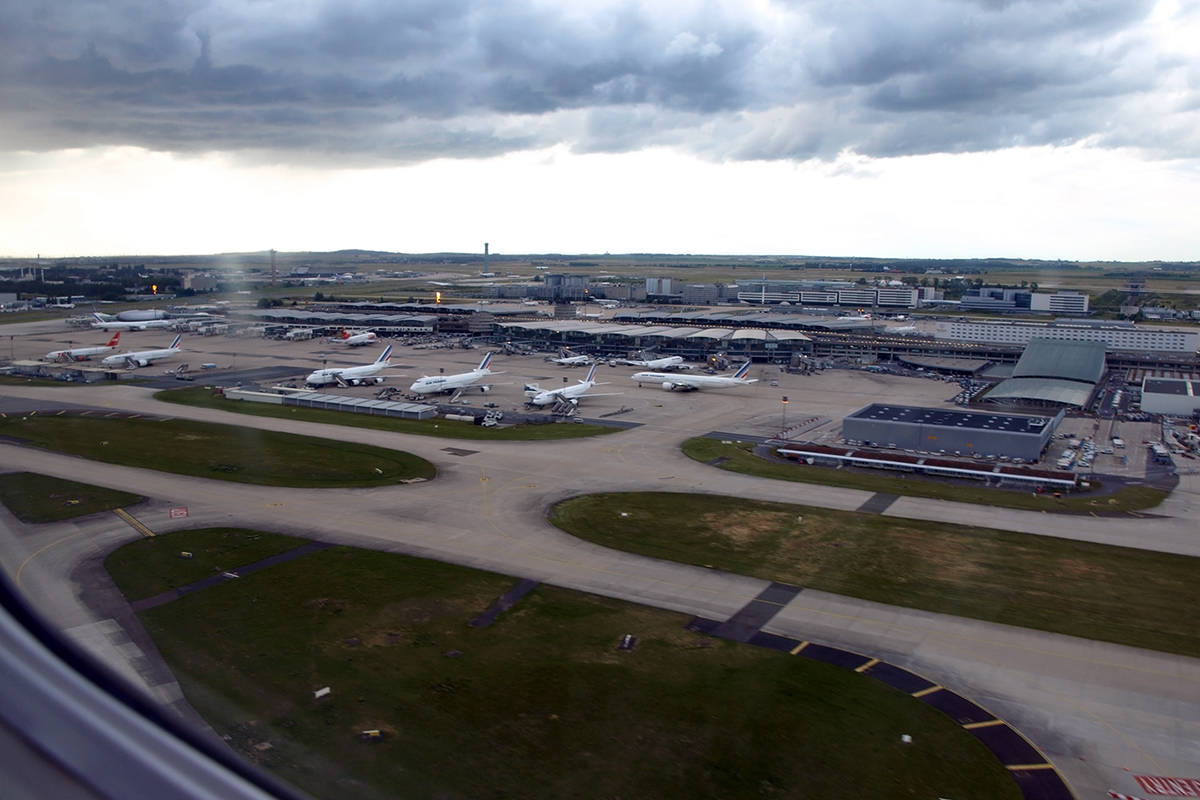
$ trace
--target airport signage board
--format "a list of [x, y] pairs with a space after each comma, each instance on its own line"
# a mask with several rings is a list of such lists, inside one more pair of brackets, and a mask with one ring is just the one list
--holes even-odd
[[169, 515], [170, 519], [174, 519], [185, 518], [189, 516], [189, 511], [187, 507], [178, 507], [176, 508], [170, 508]]

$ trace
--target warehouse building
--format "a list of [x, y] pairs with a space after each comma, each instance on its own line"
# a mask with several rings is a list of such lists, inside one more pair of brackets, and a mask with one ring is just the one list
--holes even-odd
[[1001, 382], [983, 396], [982, 401], [1000, 404], [1045, 408], [1086, 407], [1091, 401], [1106, 370], [1106, 347], [1104, 342], [1033, 339], [1026, 348], [1013, 371], [1012, 377]]
[[1200, 381], [1148, 377], [1144, 379], [1142, 389], [1141, 408], [1143, 412], [1171, 416], [1194, 417], [1200, 408]]
[[1016, 459], [1032, 462], [1038, 461], [1050, 442], [1065, 412], [1043, 417], [876, 404], [872, 404], [843, 419], [843, 438], [849, 443], [860, 443], [869, 446], [911, 451], [923, 454], [948, 454]]

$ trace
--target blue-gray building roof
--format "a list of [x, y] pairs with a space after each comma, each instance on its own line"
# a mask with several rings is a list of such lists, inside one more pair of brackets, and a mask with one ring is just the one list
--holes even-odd
[[1106, 347], [1105, 342], [1039, 339], [1032, 339], [1027, 346], [1013, 371], [1013, 378], [1041, 378], [1077, 381], [1093, 385], [1098, 383], [1104, 372]]

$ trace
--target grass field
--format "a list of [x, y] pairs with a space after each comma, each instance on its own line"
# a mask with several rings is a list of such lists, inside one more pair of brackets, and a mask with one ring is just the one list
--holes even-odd
[[650, 492], [644, 493], [587, 495], [554, 506], [552, 521], [566, 532], [597, 544], [666, 560], [694, 564], [878, 602], [1200, 657], [1200, 634], [1192, 613], [1200, 603], [1200, 559], [982, 528], [715, 496]]
[[587, 424], [525, 424], [496, 428], [486, 428], [466, 422], [449, 422], [443, 419], [409, 420], [320, 409], [287, 407], [268, 404], [229, 400], [210, 387], [190, 387], [185, 389], [165, 390], [156, 394], [154, 398], [167, 402], [253, 415], [440, 437], [475, 440], [508, 441], [528, 440], [535, 441], [581, 438], [618, 432], [622, 428]]
[[696, 436], [683, 444], [684, 453], [695, 460], [707, 463], [722, 459], [717, 468], [761, 477], [909, 496], [930, 498], [992, 506], [1053, 512], [1113, 512], [1146, 510], [1158, 505], [1169, 495], [1167, 491], [1147, 486], [1129, 486], [1109, 494], [1085, 493], [1054, 498], [1051, 494], [1036, 495], [1030, 491], [989, 488], [981, 485], [961, 485], [887, 474], [873, 474], [798, 464], [794, 462], [780, 463], [754, 455], [752, 443], [723, 444], [721, 440]]
[[[925, 704], [870, 679], [824, 664], [722, 640], [709, 641], [684, 630], [685, 616], [543, 586], [486, 629], [466, 624], [515, 584], [515, 579], [421, 559], [336, 547], [243, 577], [142, 613], [141, 618], [193, 704], [236, 749], [317, 796], [483, 798], [861, 798], [1019, 798], [1007, 771], [970, 734]], [[125, 570], [115, 576], [125, 589], [127, 576], [177, 563], [172, 554], [205, 546], [188, 531], [135, 543], [109, 556]], [[629, 632], [640, 640], [633, 652], [619, 652], [616, 644]], [[362, 730], [383, 731], [384, 741], [360, 741]], [[328, 685], [332, 693], [317, 701], [313, 692]]]
[[20, 472], [0, 474], [0, 502], [21, 521], [28, 523], [43, 523], [59, 521], [136, 504], [144, 500], [141, 496], [35, 473]]
[[[305, 539], [237, 528], [211, 528], [188, 531], [185, 535], [162, 535], [133, 542], [122, 547], [105, 560], [105, 567], [129, 601], [147, 598], [280, 553], [286, 552], [306, 543]], [[181, 557], [183, 551], [190, 553], [192, 558]]]
[[430, 462], [408, 453], [370, 446], [234, 426], [174, 419], [156, 420], [146, 418], [32, 414], [0, 418], [0, 435], [15, 437], [27, 444], [49, 450], [76, 454], [100, 461], [174, 473], [261, 485], [320, 488], [382, 486], [413, 478], [433, 478], [436, 470]]

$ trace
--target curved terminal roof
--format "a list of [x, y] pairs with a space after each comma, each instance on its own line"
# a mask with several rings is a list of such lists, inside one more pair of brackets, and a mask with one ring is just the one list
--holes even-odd
[[1009, 401], [1013, 402], [1026, 401], [1082, 407], [1086, 405], [1095, 385], [1079, 381], [1044, 378], [1011, 378], [1003, 381], [985, 395], [984, 400], [996, 402]]
[[1027, 346], [1013, 371], [1013, 379], [1032, 378], [1061, 379], [1095, 385], [1104, 374], [1106, 346], [1104, 342], [1038, 339], [1032, 339]]

